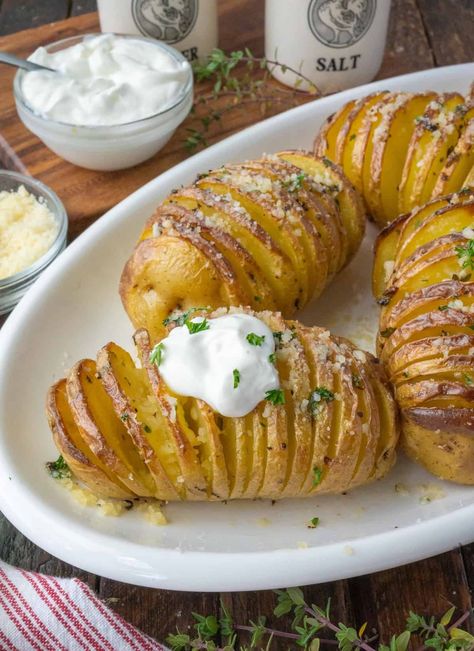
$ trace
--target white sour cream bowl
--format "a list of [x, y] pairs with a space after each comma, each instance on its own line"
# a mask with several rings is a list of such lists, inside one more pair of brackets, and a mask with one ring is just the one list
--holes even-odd
[[[25, 126], [59, 156], [76, 165], [94, 170], [109, 171], [131, 167], [148, 159], [163, 147], [190, 111], [193, 99], [193, 79], [191, 67], [181, 53], [162, 42], [138, 36], [89, 34], [61, 40], [38, 50], [32, 58], [38, 62], [52, 67], [55, 60], [59, 69], [64, 68], [64, 75], [71, 74], [71, 80], [60, 79], [55, 90], [52, 73], [29, 73], [19, 69], [14, 79], [14, 93], [18, 114]], [[97, 43], [98, 57], [86, 46]], [[137, 72], [133, 75], [133, 56], [137, 54]], [[111, 55], [107, 50], [113, 44], [121, 46]], [[63, 64], [56, 53], [66, 50]], [[151, 66], [164, 64], [163, 74]], [[40, 92], [42, 87], [50, 87], [51, 91]], [[143, 64], [148, 56], [150, 68]], [[156, 57], [150, 56], [156, 50]], [[150, 94], [150, 87], [156, 90]]]

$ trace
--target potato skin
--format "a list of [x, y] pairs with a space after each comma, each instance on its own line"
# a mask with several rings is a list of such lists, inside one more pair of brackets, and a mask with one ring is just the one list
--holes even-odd
[[[378, 242], [379, 259], [374, 266], [374, 286], [383, 303], [377, 349], [394, 389], [402, 418], [402, 447], [410, 457], [441, 478], [463, 484], [474, 485], [474, 291], [471, 228], [474, 211], [472, 192], [466, 191], [431, 202], [400, 219], [381, 233]], [[387, 278], [382, 278], [383, 267], [389, 256], [392, 260]]]
[[279, 311], [288, 318], [322, 292], [334, 275], [351, 260], [358, 249], [365, 231], [365, 215], [361, 198], [337, 166], [305, 151], [286, 151], [254, 161], [226, 166], [199, 176], [192, 186], [175, 191], [167, 197], [148, 220], [121, 276], [119, 290], [123, 304], [135, 328], [146, 328], [154, 342], [164, 332], [162, 322], [174, 312], [191, 308], [247, 305], [257, 310]]
[[373, 94], [349, 103], [327, 119], [315, 141], [314, 150], [317, 155], [326, 157], [340, 165], [363, 198], [370, 216], [382, 226], [434, 198], [458, 191], [465, 187], [472, 187], [474, 183], [474, 118], [472, 90], [466, 97], [453, 93], [438, 94], [431, 92], [410, 94], [401, 92]]
[[[65, 451], [72, 470], [83, 483], [112, 497], [121, 497], [117, 487], [126, 484], [126, 495], [150, 495], [163, 500], [211, 500], [300, 497], [321, 493], [338, 493], [381, 477], [389, 470], [396, 458], [395, 446], [398, 439], [398, 418], [395, 404], [382, 368], [370, 354], [359, 350], [345, 339], [334, 337], [325, 329], [305, 327], [295, 321], [287, 321], [278, 313], [253, 311], [248, 308], [221, 308], [215, 312], [195, 311], [212, 319], [230, 313], [243, 313], [257, 316], [277, 334], [276, 362], [285, 396], [285, 405], [275, 405], [263, 400], [249, 415], [234, 419], [221, 416], [201, 401], [172, 394], [163, 381], [156, 366], [150, 362], [150, 335], [142, 328], [134, 337], [142, 364], [138, 369], [128, 354], [115, 344], [109, 343], [99, 351], [97, 368], [93, 360], [84, 360], [75, 365], [67, 381], [61, 380], [59, 387], [70, 386], [63, 393], [81, 451], [72, 453], [59, 435], [54, 401], [55, 386], [49, 391], [48, 414], [55, 441], [61, 452]], [[322, 389], [325, 397], [315, 402], [312, 395]], [[104, 465], [107, 470], [109, 489], [100, 472]]]

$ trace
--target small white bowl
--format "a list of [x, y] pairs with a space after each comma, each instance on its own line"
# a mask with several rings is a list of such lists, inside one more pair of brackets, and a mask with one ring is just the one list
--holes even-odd
[[[22, 91], [23, 70], [18, 70], [14, 80], [14, 96], [19, 117], [27, 128], [43, 141], [46, 146], [62, 158], [78, 166], [98, 171], [110, 171], [132, 167], [148, 159], [158, 152], [168, 141], [191, 109], [193, 100], [193, 74], [189, 66], [189, 77], [180, 89], [172, 106], [163, 111], [143, 119], [123, 124], [108, 126], [91, 126], [67, 124], [39, 115], [25, 101]], [[179, 63], [188, 63], [180, 52], [159, 41], [138, 36], [119, 35], [123, 38], [146, 41], [163, 50]], [[63, 39], [46, 46], [47, 52], [54, 52], [74, 45], [97, 34], [90, 34]]]

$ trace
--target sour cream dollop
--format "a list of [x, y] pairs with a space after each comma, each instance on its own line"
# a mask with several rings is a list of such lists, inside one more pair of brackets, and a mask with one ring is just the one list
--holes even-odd
[[157, 44], [137, 39], [106, 34], [87, 38], [75, 45], [51, 53], [41, 46], [28, 59], [32, 61], [58, 71], [62, 74], [38, 71], [24, 73], [21, 87], [24, 98], [33, 111], [41, 116], [72, 125], [105, 126], [124, 124], [149, 117], [174, 105], [181, 89], [189, 79], [191, 74], [189, 64], [175, 59]]
[[[271, 357], [275, 350], [273, 333], [262, 321], [255, 317], [243, 314], [232, 314], [212, 319], [194, 318], [184, 325], [174, 328], [167, 337], [160, 342], [160, 360], [158, 369], [164, 381], [175, 394], [202, 399], [217, 412], [227, 417], [242, 417], [250, 412], [265, 398], [268, 391], [279, 389], [279, 376]], [[190, 329], [199, 331], [192, 333]]]

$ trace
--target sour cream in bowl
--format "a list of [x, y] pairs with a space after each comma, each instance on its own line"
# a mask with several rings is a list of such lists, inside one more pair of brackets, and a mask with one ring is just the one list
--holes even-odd
[[28, 58], [57, 72], [19, 70], [13, 83], [17, 109], [22, 122], [52, 150], [61, 157], [79, 166], [97, 170], [112, 170], [130, 167], [148, 159], [161, 149], [191, 109], [193, 96], [193, 80], [190, 65], [178, 51], [161, 42], [143, 37], [108, 34], [89, 35], [65, 39], [37, 50]]

